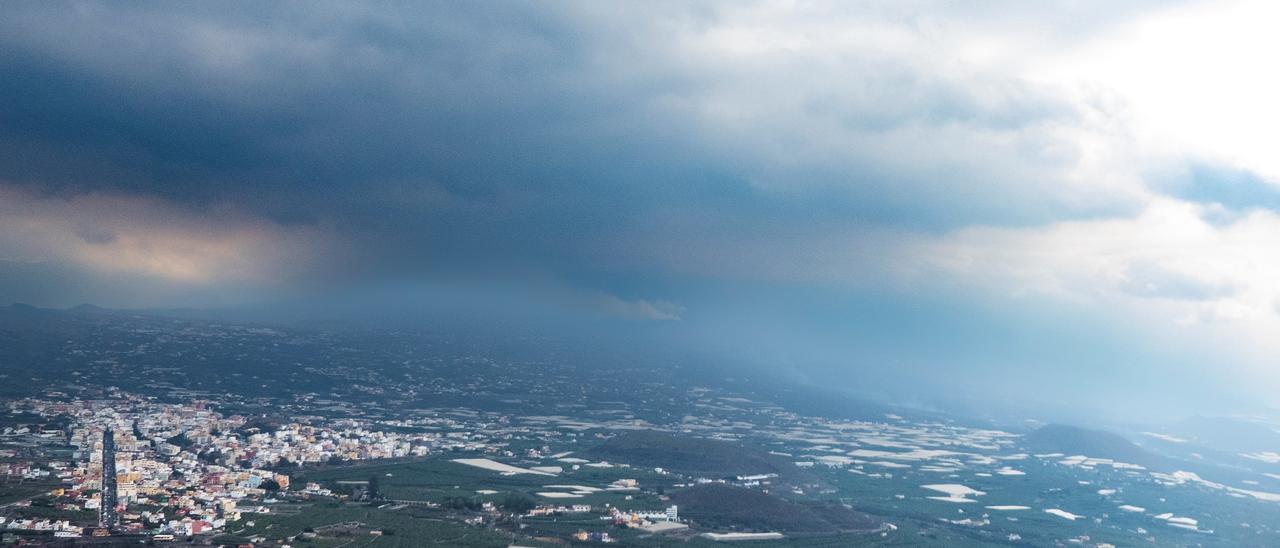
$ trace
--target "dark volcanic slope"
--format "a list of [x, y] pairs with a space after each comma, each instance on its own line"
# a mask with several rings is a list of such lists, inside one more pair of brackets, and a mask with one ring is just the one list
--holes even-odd
[[789, 460], [759, 449], [729, 442], [685, 436], [680, 436], [654, 431], [633, 431], [620, 434], [585, 452], [590, 458], [620, 462], [646, 467], [660, 467], [676, 472], [715, 478], [739, 475], [776, 473], [784, 477], [795, 477], [799, 475], [797, 467]]
[[1022, 441], [1025, 448], [1038, 453], [1063, 453], [1069, 455], [1084, 455], [1096, 458], [1107, 458], [1119, 461], [1144, 465], [1158, 464], [1161, 458], [1147, 451], [1118, 435], [1109, 432], [1085, 429], [1068, 425], [1048, 424], [1025, 436]]
[[870, 530], [879, 526], [879, 522], [872, 517], [834, 503], [796, 503], [756, 490], [715, 483], [698, 486], [672, 493], [672, 501], [679, 506], [681, 516], [706, 527], [743, 529], [761, 531], [806, 532], [820, 532], [860, 530]]

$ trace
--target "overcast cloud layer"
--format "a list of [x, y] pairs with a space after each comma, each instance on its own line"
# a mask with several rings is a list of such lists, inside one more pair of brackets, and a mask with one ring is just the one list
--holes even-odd
[[1268, 26], [1280, 13], [1268, 2], [1061, 2], [899, 2], [553, 3], [264, 4], [22, 3], [4, 7], [0, 32], [0, 300], [64, 306], [84, 301], [123, 307], [202, 306], [413, 287], [457, 288], [456, 295], [502, 293], [514, 307], [560, 306], [593, 316], [659, 323], [689, 342], [796, 374], [909, 395], [925, 379], [971, 394], [1050, 393], [1061, 402], [1094, 405], [1134, 398], [1174, 408], [1179, 402], [1276, 404], [1275, 334], [1280, 328], [1280, 161], [1269, 145], [1278, 141], [1280, 80], [1268, 66], [1280, 40]]

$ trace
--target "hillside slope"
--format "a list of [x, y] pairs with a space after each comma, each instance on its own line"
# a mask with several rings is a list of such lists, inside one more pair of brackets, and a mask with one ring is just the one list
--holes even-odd
[[1029, 450], [1038, 453], [1062, 453], [1068, 455], [1084, 455], [1096, 458], [1106, 458], [1145, 466], [1158, 463], [1161, 459], [1156, 455], [1136, 445], [1125, 438], [1113, 433], [1060, 424], [1048, 424], [1022, 437], [1023, 446]]

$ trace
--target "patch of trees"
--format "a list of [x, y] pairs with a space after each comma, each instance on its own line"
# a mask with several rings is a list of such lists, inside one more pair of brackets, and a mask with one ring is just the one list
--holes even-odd
[[510, 512], [522, 514], [527, 512], [536, 506], [536, 502], [530, 498], [520, 493], [508, 493], [503, 499], [500, 504], [502, 508]]

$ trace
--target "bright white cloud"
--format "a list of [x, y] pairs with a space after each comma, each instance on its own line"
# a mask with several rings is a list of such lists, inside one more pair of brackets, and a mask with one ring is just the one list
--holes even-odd
[[1046, 297], [1091, 308], [1111, 322], [1138, 327], [1149, 339], [1134, 344], [1175, 345], [1194, 349], [1208, 358], [1201, 370], [1243, 375], [1259, 393], [1268, 394], [1280, 379], [1272, 360], [1280, 345], [1273, 336], [1280, 328], [1280, 258], [1272, 250], [1280, 238], [1280, 214], [1260, 209], [1223, 226], [1205, 220], [1212, 207], [1161, 198], [1152, 201], [1137, 217], [1066, 222], [1036, 229], [970, 228], [935, 238], [904, 240], [903, 254], [895, 258], [922, 283], [944, 280], [959, 287], [974, 288], [996, 299], [1018, 300], [1030, 297]]
[[[1280, 127], [1280, 80], [1269, 67], [1280, 38], [1270, 26], [1280, 15], [1280, 6], [1260, 1], [1173, 4], [1121, 15], [1087, 30], [1054, 28], [1091, 17], [1048, 6], [1017, 17], [980, 16], [914, 5], [865, 9], [781, 2], [740, 5], [678, 41], [683, 63], [715, 74], [712, 85], [669, 102], [706, 124], [708, 137], [740, 152], [747, 170], [764, 192], [794, 192], [815, 185], [847, 185], [883, 203], [929, 204], [924, 215], [946, 215], [946, 208], [987, 209], [966, 225], [936, 235], [873, 224], [787, 227], [745, 235], [707, 230], [704, 219], [675, 215], [654, 222], [675, 228], [669, 243], [631, 242], [647, 259], [698, 274], [730, 273], [754, 279], [795, 280], [848, 286], [945, 287], [1014, 299], [1027, 295], [1048, 296], [1096, 307], [1100, 315], [1149, 323], [1153, 330], [1214, 341], [1234, 357], [1251, 353], [1256, 365], [1276, 346], [1266, 342], [1280, 325], [1280, 259], [1273, 250], [1280, 237], [1280, 216], [1268, 210], [1232, 212], [1163, 195], [1161, 178], [1184, 176], [1189, 161], [1249, 170], [1280, 183], [1280, 156], [1273, 151]], [[1046, 213], [1027, 227], [981, 218], [1001, 208]], [[1098, 5], [1091, 12], [1104, 13], [1115, 6]]]
[[1218, 225], [1204, 219], [1210, 207], [1160, 197], [1154, 200], [1137, 217], [1066, 222], [1035, 229], [993, 228], [968, 228], [919, 244], [911, 254], [911, 262], [931, 264], [934, 268], [1014, 293], [1033, 292], [1068, 298], [1088, 297], [1172, 300], [1215, 305], [1221, 318], [1245, 315], [1255, 317], [1272, 316], [1280, 295], [1280, 258], [1261, 252], [1280, 235], [1280, 218], [1273, 212], [1257, 211], [1230, 224]]
[[1070, 63], [1058, 53], [1091, 46], [1094, 34], [1058, 30], [1074, 20], [1096, 20], [1100, 29], [1131, 20], [1134, 14], [1121, 13], [1108, 22], [1096, 14], [1116, 11], [1114, 6], [1086, 6], [1078, 12], [1048, 7], [1007, 18], [998, 9], [977, 16], [937, 5], [864, 5], [767, 2], [730, 5], [702, 24], [682, 28], [669, 43], [671, 63], [700, 83], [684, 91], [662, 95], [658, 104], [669, 114], [699, 124], [702, 140], [738, 162], [742, 176], [764, 192], [803, 193], [815, 189], [843, 189], [860, 202], [870, 202], [892, 216], [930, 223], [1032, 220], [1137, 210], [1149, 195], [1143, 175], [1151, 151], [1137, 145], [1121, 105], [1112, 104], [1113, 92], [1082, 84], [1078, 78], [1045, 78], [1043, 62]]
[[1280, 38], [1273, 26], [1280, 17], [1280, 5], [1263, 0], [1247, 0], [1194, 5], [1152, 15], [1037, 68], [1037, 78], [1100, 89], [1115, 96], [1132, 122], [1133, 130], [1147, 147], [1158, 146], [1252, 170], [1280, 184], [1280, 160], [1272, 146], [1280, 137], [1280, 76], [1272, 68], [1275, 52], [1280, 50]]

